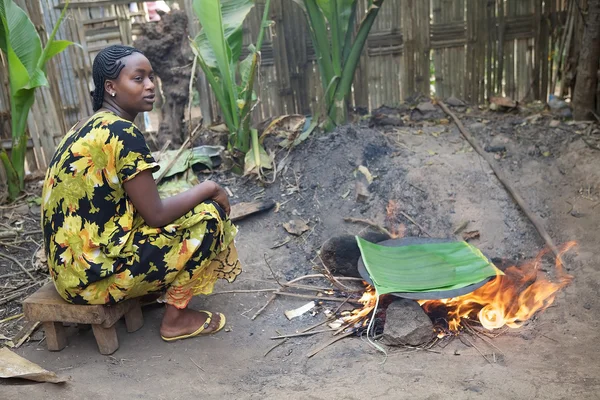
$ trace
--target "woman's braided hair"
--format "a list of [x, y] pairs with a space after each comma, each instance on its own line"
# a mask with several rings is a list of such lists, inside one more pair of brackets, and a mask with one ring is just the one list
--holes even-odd
[[102, 106], [104, 99], [105, 90], [104, 86], [107, 79], [116, 79], [125, 66], [121, 59], [135, 53], [143, 54], [142, 52], [132, 47], [123, 45], [111, 45], [100, 51], [95, 58], [93, 64], [93, 78], [95, 89], [90, 92], [92, 98], [94, 111], [99, 110]]

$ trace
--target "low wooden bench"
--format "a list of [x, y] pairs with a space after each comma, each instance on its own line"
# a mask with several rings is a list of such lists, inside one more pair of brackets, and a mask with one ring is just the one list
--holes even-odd
[[117, 350], [119, 346], [115, 324], [120, 318], [125, 317], [127, 332], [134, 332], [143, 326], [143, 317], [140, 303], [138, 299], [131, 299], [112, 305], [77, 305], [66, 302], [57, 292], [53, 283], [48, 283], [23, 301], [23, 309], [25, 318], [30, 321], [41, 321], [45, 332], [47, 347], [49, 351], [61, 351], [67, 344], [67, 338], [63, 323], [73, 323], [85, 325], [91, 325], [100, 353], [106, 355], [111, 354]]

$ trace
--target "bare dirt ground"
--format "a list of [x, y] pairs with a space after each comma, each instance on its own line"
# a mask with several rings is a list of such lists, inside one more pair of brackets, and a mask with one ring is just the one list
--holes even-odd
[[[61, 385], [0, 381], [0, 399], [150, 398], [155, 399], [225, 398], [238, 399], [435, 399], [444, 398], [467, 399], [487, 398], [510, 399], [597, 399], [600, 388], [599, 322], [600, 242], [600, 152], [587, 144], [596, 137], [586, 126], [562, 122], [551, 128], [552, 117], [543, 111], [539, 118], [526, 118], [540, 110], [504, 114], [462, 108], [456, 112], [482, 145], [505, 146], [496, 161], [534, 212], [538, 214], [557, 245], [575, 239], [579, 246], [565, 257], [574, 279], [571, 285], [564, 289], [551, 307], [522, 326], [492, 340], [496, 348], [474, 338], [448, 340], [428, 351], [389, 348], [385, 364], [381, 353], [356, 336], [343, 339], [308, 359], [306, 354], [327, 339], [329, 334], [293, 338], [264, 356], [274, 343], [270, 336], [298, 331], [325, 319], [323, 312], [288, 321], [282, 312], [306, 303], [304, 299], [278, 298], [254, 321], [249, 318], [264, 305], [270, 293], [217, 294], [193, 300], [195, 306], [226, 313], [228, 332], [172, 343], [163, 343], [158, 333], [162, 310], [154, 306], [144, 309], [145, 327], [128, 335], [122, 322], [119, 326], [120, 349], [110, 357], [98, 354], [92, 332], [71, 332], [68, 347], [57, 353], [48, 352], [43, 343], [29, 341], [16, 352], [47, 369], [72, 377], [68, 383]], [[275, 183], [262, 188], [253, 181], [221, 173], [212, 176], [233, 192], [232, 203], [264, 197], [281, 203], [279, 209], [240, 221], [237, 244], [246, 272], [232, 285], [219, 284], [217, 291], [278, 287], [265, 261], [265, 256], [279, 279], [289, 280], [313, 272], [322, 242], [335, 235], [364, 233], [365, 226], [343, 222], [344, 217], [370, 219], [384, 226], [387, 204], [391, 200], [433, 236], [447, 238], [466, 220], [469, 231], [478, 230], [481, 237], [470, 242], [490, 256], [517, 261], [532, 258], [545, 246], [536, 231], [483, 161], [442, 114], [430, 121], [408, 123], [404, 126], [368, 128], [365, 121], [313, 137], [290, 153]], [[364, 164], [375, 177], [369, 199], [361, 204], [354, 199], [354, 170]], [[289, 236], [281, 225], [292, 219], [302, 219], [311, 228], [300, 237]], [[406, 226], [406, 236], [424, 236], [420, 229], [400, 215], [395, 222]], [[0, 251], [26, 259], [37, 246], [23, 250], [0, 247]], [[0, 275], [19, 270], [12, 264], [0, 258]], [[14, 312], [18, 305], [8, 303], [0, 306], [4, 313]], [[6, 208], [1, 223], [14, 224]], [[272, 248], [290, 237], [288, 244]]]

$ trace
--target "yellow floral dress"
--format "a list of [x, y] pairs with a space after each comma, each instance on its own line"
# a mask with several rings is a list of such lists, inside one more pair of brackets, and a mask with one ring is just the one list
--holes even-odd
[[46, 174], [42, 197], [42, 224], [45, 248], [52, 278], [58, 292], [65, 300], [77, 304], [113, 304], [122, 300], [154, 293], [162, 293], [161, 300], [180, 308], [185, 308], [193, 295], [211, 293], [217, 279], [222, 278], [232, 283], [241, 270], [233, 240], [238, 231], [215, 201], [203, 202], [169, 225], [158, 228], [149, 227], [137, 212], [124, 190], [123, 183], [147, 169], [155, 171], [159, 168], [147, 146], [144, 137], [134, 124], [109, 112], [98, 112], [79, 128], [70, 130], [59, 145]]

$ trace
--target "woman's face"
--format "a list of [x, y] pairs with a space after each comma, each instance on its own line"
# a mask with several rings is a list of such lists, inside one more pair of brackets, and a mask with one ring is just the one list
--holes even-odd
[[[107, 80], [105, 93], [120, 107], [125, 111], [133, 115], [138, 113], [152, 110], [155, 98], [154, 72], [148, 59], [143, 55], [139, 53], [134, 53], [120, 60], [126, 65], [121, 71], [117, 79], [113, 80]], [[114, 98], [111, 93], [115, 93]]]

